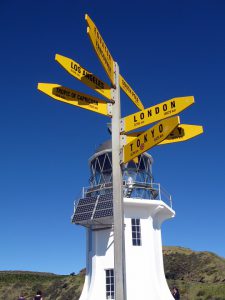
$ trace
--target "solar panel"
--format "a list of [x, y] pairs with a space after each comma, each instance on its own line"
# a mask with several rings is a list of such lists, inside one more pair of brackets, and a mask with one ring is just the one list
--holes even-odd
[[76, 214], [75, 212], [73, 220], [75, 223], [81, 221], [85, 221], [90, 220], [92, 216], [92, 212], [89, 212], [87, 213]]
[[100, 210], [95, 212], [94, 217], [94, 219], [107, 217], [112, 216], [113, 216], [113, 209], [106, 209], [104, 210]]
[[95, 219], [97, 219], [109, 217], [113, 216], [113, 195], [112, 193], [108, 193], [108, 194], [96, 196], [97, 197], [89, 197], [81, 198], [78, 203], [75, 210], [72, 220], [72, 222], [80, 224], [89, 224], [93, 222], [94, 224]]
[[87, 198], [83, 198], [79, 200], [79, 205], [84, 205], [88, 204], [95, 203], [97, 199], [97, 197], [85, 197]]
[[84, 205], [80, 205], [80, 202], [77, 207], [75, 212], [78, 213], [89, 212], [93, 212], [93, 210], [95, 206], [95, 204]]
[[96, 211], [99, 210], [108, 208], [112, 208], [113, 206], [113, 205], [112, 201], [109, 201], [105, 202], [101, 202], [97, 204]]
[[113, 197], [113, 194], [111, 193], [103, 195], [101, 195], [99, 196], [98, 203], [106, 201], [112, 201]]

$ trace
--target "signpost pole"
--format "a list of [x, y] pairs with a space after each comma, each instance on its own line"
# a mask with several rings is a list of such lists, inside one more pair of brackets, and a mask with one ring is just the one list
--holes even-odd
[[125, 292], [126, 288], [125, 281], [125, 258], [124, 235], [124, 217], [123, 204], [122, 181], [122, 173], [120, 163], [120, 153], [121, 149], [120, 144], [120, 119], [121, 117], [120, 100], [119, 69], [118, 65], [116, 62], [114, 67], [115, 75], [115, 88], [112, 89], [114, 103], [112, 106], [112, 162], [113, 184], [113, 212], [114, 234], [114, 267], [115, 289], [115, 300], [126, 300], [126, 294]]

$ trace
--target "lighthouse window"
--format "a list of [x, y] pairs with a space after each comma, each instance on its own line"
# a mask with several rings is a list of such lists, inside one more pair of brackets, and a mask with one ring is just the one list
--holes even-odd
[[114, 299], [114, 270], [112, 269], [108, 269], [104, 271], [106, 272], [106, 299]]
[[140, 219], [131, 219], [132, 233], [132, 242], [133, 246], [141, 246], [141, 234]]

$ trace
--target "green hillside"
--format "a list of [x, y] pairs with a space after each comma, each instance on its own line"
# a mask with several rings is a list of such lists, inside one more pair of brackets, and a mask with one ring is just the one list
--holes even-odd
[[225, 300], [225, 259], [209, 252], [199, 252], [184, 248], [178, 247], [164, 247], [163, 251], [164, 257], [165, 274], [169, 285], [171, 287], [175, 285], [179, 288], [182, 296], [182, 300]]
[[[181, 295], [181, 300], [225, 300], [225, 259], [218, 256], [212, 253], [206, 252], [197, 252], [189, 249], [178, 247], [164, 247], [163, 251], [164, 257], [165, 272], [169, 287], [176, 286], [180, 289]], [[35, 294], [36, 290], [40, 289], [44, 292], [45, 300], [78, 300], [83, 286], [85, 272], [83, 269], [79, 274], [63, 275], [57, 275], [49, 273], [45, 273], [18, 271], [0, 271], [0, 300], [16, 300], [22, 291], [25, 295], [27, 300], [31, 300]]]

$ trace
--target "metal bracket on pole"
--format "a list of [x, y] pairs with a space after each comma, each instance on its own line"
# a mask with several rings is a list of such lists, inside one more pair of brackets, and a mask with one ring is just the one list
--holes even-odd
[[[127, 136], [125, 135], [120, 135], [120, 139], [121, 147], [122, 147], [126, 144]], [[122, 149], [121, 148], [121, 150], [122, 150]]]
[[126, 300], [126, 285], [125, 276], [126, 272], [125, 267], [125, 255], [124, 232], [124, 218], [123, 201], [122, 178], [122, 172], [120, 164], [121, 163], [120, 158], [121, 151], [120, 140], [120, 120], [121, 116], [120, 99], [119, 71], [119, 68], [116, 62], [114, 67], [115, 73], [115, 88], [112, 88], [112, 97], [115, 102], [112, 106], [112, 163], [113, 185], [113, 212], [114, 234], [114, 267], [115, 289], [115, 300]]
[[112, 116], [112, 103], [108, 103], [107, 106], [108, 115]]
[[120, 133], [123, 133], [124, 131], [125, 126], [124, 123], [124, 119], [121, 119], [120, 122]]

